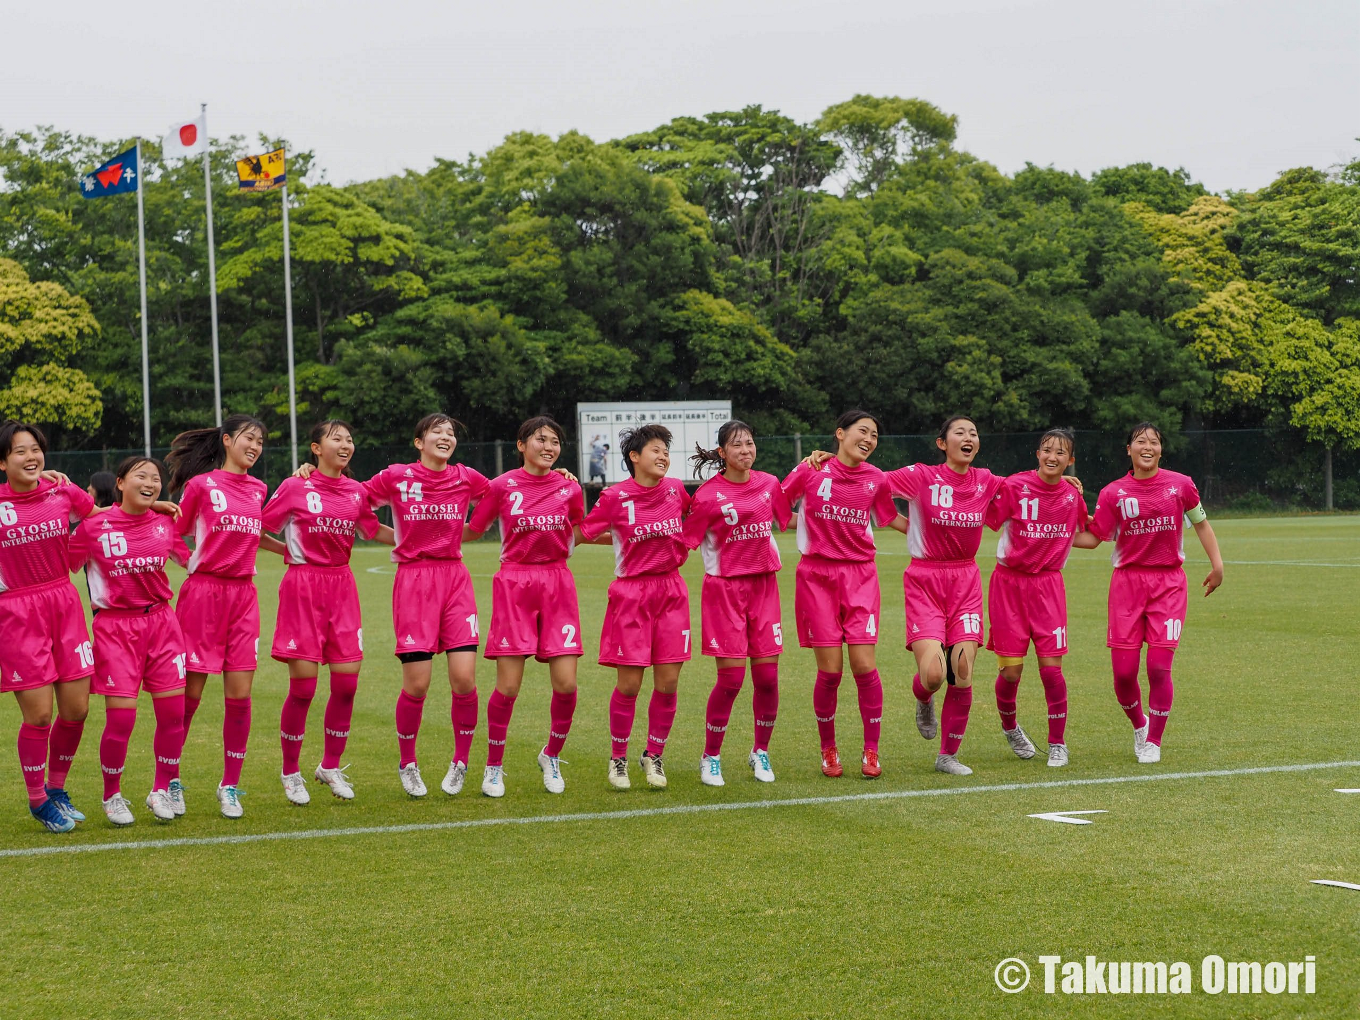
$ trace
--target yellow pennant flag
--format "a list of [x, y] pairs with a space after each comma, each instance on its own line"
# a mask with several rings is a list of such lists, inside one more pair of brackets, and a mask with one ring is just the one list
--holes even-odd
[[238, 174], [239, 188], [243, 191], [267, 191], [286, 185], [285, 160], [285, 149], [279, 149], [259, 156], [250, 156], [236, 162]]

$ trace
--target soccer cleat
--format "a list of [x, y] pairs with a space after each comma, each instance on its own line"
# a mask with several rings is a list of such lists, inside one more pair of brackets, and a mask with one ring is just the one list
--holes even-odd
[[468, 769], [465, 763], [451, 761], [449, 768], [441, 784], [441, 788], [448, 796], [455, 796], [459, 794], [464, 786]]
[[1146, 721], [1142, 727], [1135, 728], [1133, 732], [1135, 757], [1141, 761], [1141, 757], [1147, 744], [1147, 736], [1149, 729], [1149, 723]]
[[642, 768], [646, 782], [651, 787], [657, 789], [663, 789], [667, 787], [667, 778], [665, 774], [662, 757], [658, 755], [650, 755], [644, 752], [640, 759], [640, 764]]
[[[50, 796], [43, 804], [37, 807], [30, 807], [31, 814], [37, 820], [50, 832], [57, 833], [64, 833], [73, 830], [76, 824], [75, 820], [63, 811]], [[129, 813], [129, 822], [131, 817]]]
[[50, 801], [54, 802], [60, 811], [76, 823], [86, 821], [86, 816], [72, 805], [67, 791], [63, 788], [47, 787], [46, 792]]
[[1137, 754], [1137, 761], [1141, 764], [1152, 764], [1159, 763], [1161, 758], [1161, 749], [1160, 745], [1150, 742], [1145, 742], [1142, 749]]
[[505, 792], [505, 788], [503, 780], [503, 767], [498, 765], [487, 765], [484, 769], [484, 776], [481, 786], [482, 795], [494, 798], [501, 798]]
[[306, 787], [305, 781], [300, 772], [280, 776], [285, 794], [289, 802], [297, 806], [304, 806], [310, 803], [310, 795]]
[[1008, 730], [1003, 729], [1003, 733], [1013, 752], [1020, 758], [1026, 760], [1033, 758], [1036, 753], [1036, 749], [1021, 727], [1017, 726]]
[[631, 784], [628, 773], [628, 763], [626, 757], [611, 758], [608, 769], [608, 779], [610, 786], [617, 790], [627, 790], [631, 788]]
[[882, 773], [882, 767], [879, 761], [877, 749], [866, 748], [863, 753], [862, 760], [862, 774], [867, 778], [874, 779], [880, 777]]
[[916, 706], [916, 725], [921, 736], [925, 739], [930, 740], [936, 737], [938, 730], [932, 695], [932, 697], [923, 702], [918, 700]]
[[146, 806], [150, 809], [157, 820], [163, 822], [173, 821], [175, 816], [168, 792], [163, 790], [151, 790], [146, 799]]
[[1069, 761], [1069, 757], [1068, 750], [1065, 744], [1052, 744], [1049, 749], [1048, 764], [1049, 767], [1063, 767], [1067, 765]]
[[546, 750], [541, 750], [538, 756], [537, 761], [542, 773], [544, 786], [547, 792], [557, 794], [564, 792], [565, 783], [560, 770], [560, 765], [562, 761], [559, 757], [547, 755]]
[[702, 784], [715, 787], [725, 786], [725, 781], [722, 774], [722, 768], [719, 756], [710, 756], [706, 754], [701, 756], [700, 776]]
[[822, 748], [822, 762], [821, 769], [824, 775], [831, 777], [840, 777], [843, 773], [843, 768], [839, 758], [837, 747], [833, 744]]
[[240, 799], [242, 793], [235, 785], [218, 785], [217, 794], [221, 813], [224, 818], [233, 819], [242, 818], [244, 811]]
[[420, 798], [426, 796], [427, 791], [418, 766], [414, 761], [398, 769], [403, 790], [412, 798]]
[[748, 763], [752, 770], [755, 779], [760, 782], [771, 783], [775, 781], [775, 774], [773, 773], [768, 753], [765, 749], [751, 751], [748, 759]]
[[952, 775], [963, 776], [971, 775], [973, 770], [959, 761], [954, 754], [938, 754], [934, 770]]
[[176, 778], [170, 781], [168, 790], [168, 794], [173, 811], [176, 816], [184, 816], [186, 809], [186, 805], [184, 795], [184, 788], [180, 779]]
[[345, 772], [349, 766], [328, 769], [318, 765], [314, 772], [315, 780], [327, 786], [336, 798], [348, 800], [354, 799], [354, 790]]
[[103, 801], [103, 808], [110, 822], [116, 826], [125, 826], [133, 824], [135, 820], [130, 808], [130, 804], [119, 792]]

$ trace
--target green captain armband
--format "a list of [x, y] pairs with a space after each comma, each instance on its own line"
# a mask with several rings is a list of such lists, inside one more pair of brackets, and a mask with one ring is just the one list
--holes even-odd
[[1193, 508], [1186, 512], [1186, 518], [1191, 525], [1196, 525], [1203, 522], [1207, 519], [1207, 514], [1201, 502]]

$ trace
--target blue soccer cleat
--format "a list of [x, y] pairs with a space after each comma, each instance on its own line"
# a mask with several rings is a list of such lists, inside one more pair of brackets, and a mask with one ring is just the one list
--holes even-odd
[[86, 820], [86, 816], [72, 805], [69, 795], [64, 788], [47, 787], [46, 791], [50, 801], [54, 802], [61, 811], [75, 822], [82, 822]]
[[75, 828], [75, 820], [66, 814], [50, 797], [40, 806], [30, 808], [31, 814], [49, 831], [55, 833], [67, 833]]

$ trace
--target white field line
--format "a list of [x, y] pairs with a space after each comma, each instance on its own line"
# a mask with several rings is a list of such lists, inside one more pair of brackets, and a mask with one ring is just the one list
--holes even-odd
[[885, 801], [955, 795], [1072, 788], [1130, 783], [1303, 772], [1342, 768], [1360, 768], [1360, 761], [1336, 761], [1208, 771], [1129, 775], [1112, 777], [877, 792], [722, 803], [692, 804], [621, 810], [375, 826], [365, 826], [205, 837], [172, 838], [122, 842], [82, 843], [0, 850], [0, 858], [24, 857], [123, 850], [240, 844], [271, 841], [441, 831], [487, 827], [619, 820], [717, 812]]

